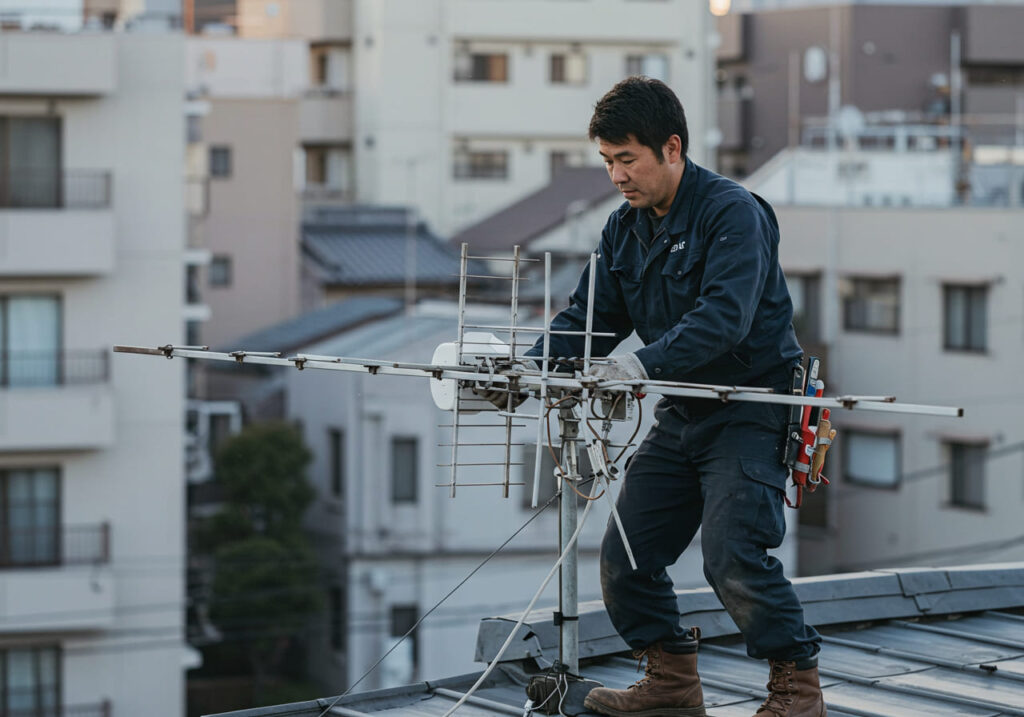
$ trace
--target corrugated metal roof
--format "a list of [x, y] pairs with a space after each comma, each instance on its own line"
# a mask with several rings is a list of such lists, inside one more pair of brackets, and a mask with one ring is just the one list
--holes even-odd
[[588, 208], [616, 194], [618, 190], [609, 180], [607, 172], [604, 167], [565, 168], [556, 174], [548, 185], [499, 211], [468, 227], [451, 239], [453, 246], [466, 242], [476, 251], [509, 250], [515, 245], [526, 246], [532, 240], [566, 220], [568, 209], [575, 201]]
[[[380, 284], [401, 285], [405, 280], [408, 233], [404, 228], [392, 225], [366, 226], [304, 225], [302, 235], [302, 247], [307, 256], [315, 262], [322, 272], [322, 280], [329, 285], [355, 286]], [[460, 259], [458, 251], [444, 244], [423, 227], [417, 226], [413, 235], [416, 247], [416, 280], [421, 283], [458, 285]]]
[[[924, 715], [961, 715], [975, 717], [1024, 715], [1024, 563], [944, 569], [879, 571], [793, 581], [812, 621], [825, 637], [819, 663], [823, 689], [830, 717], [920, 717]], [[709, 589], [678, 592], [685, 623], [701, 625], [705, 636], [698, 657], [708, 714], [714, 717], [750, 717], [764, 698], [767, 664], [748, 658], [735, 627]], [[539, 638], [529, 641], [532, 660], [521, 654], [503, 665], [458, 713], [464, 717], [523, 714], [525, 672], [557, 655], [557, 635], [547, 610], [531, 614], [527, 629]], [[476, 681], [476, 674], [399, 688], [344, 696], [328, 714], [346, 717], [376, 716], [440, 717]], [[583, 675], [611, 687], [622, 688], [637, 680], [636, 661], [625, 656], [617, 636], [606, 634], [607, 617], [597, 603], [581, 606], [581, 654], [592, 656], [581, 664]], [[234, 717], [317, 717], [335, 698], [228, 713]], [[484, 620], [478, 641], [478, 656], [491, 657], [517, 616]]]
[[240, 338], [231, 346], [218, 349], [224, 351], [243, 349], [253, 351], [277, 351], [286, 352], [300, 348], [373, 320], [390, 316], [402, 310], [403, 303], [400, 299], [385, 297], [358, 297], [338, 302], [324, 308], [310, 312], [260, 330]]

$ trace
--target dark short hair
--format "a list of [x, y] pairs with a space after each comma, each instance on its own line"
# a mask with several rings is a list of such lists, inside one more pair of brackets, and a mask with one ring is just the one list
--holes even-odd
[[620, 81], [597, 102], [589, 126], [589, 139], [594, 140], [599, 138], [613, 144], [626, 144], [629, 140], [629, 135], [634, 135], [639, 143], [651, 148], [660, 162], [662, 158], [662, 147], [673, 134], [680, 136], [682, 154], [686, 155], [688, 148], [688, 131], [683, 107], [674, 92], [664, 82], [644, 76], [633, 76]]

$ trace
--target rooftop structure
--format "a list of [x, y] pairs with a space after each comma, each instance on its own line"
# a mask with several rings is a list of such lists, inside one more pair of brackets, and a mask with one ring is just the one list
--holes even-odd
[[[823, 691], [830, 716], [881, 715], [892, 717], [950, 714], [992, 717], [1024, 714], [1024, 563], [955, 568], [881, 571], [794, 580], [809, 621], [822, 631], [824, 642], [819, 660]], [[767, 664], [747, 658], [734, 625], [709, 588], [677, 592], [684, 623], [700, 626], [703, 634], [698, 660], [709, 717], [749, 717], [767, 693], [759, 687], [767, 675]], [[447, 712], [475, 680], [476, 674], [423, 682], [405, 687], [227, 713], [219, 717], [297, 717], [385, 715], [439, 716]], [[508, 654], [489, 680], [456, 714], [471, 716], [524, 714], [526, 677], [549, 666], [552, 653], [557, 654], [557, 632], [547, 610], [530, 615], [522, 634], [532, 636]], [[637, 680], [636, 662], [623, 655], [625, 647], [612, 629], [600, 603], [581, 607], [582, 674], [619, 689]], [[507, 634], [517, 615], [482, 621], [478, 636], [476, 658], [487, 661]]]

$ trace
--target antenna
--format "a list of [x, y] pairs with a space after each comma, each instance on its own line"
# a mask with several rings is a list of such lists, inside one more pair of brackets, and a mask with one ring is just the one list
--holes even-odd
[[[594, 337], [615, 337], [613, 333], [594, 332], [594, 301], [588, 301], [585, 331], [551, 329], [551, 254], [543, 254], [544, 312], [540, 326], [524, 326], [519, 323], [520, 288], [522, 265], [540, 260], [523, 257], [519, 245], [513, 248], [512, 257], [471, 256], [467, 243], [461, 246], [456, 341], [439, 345], [429, 364], [378, 359], [246, 351], [214, 352], [207, 347], [166, 345], [157, 347], [114, 346], [115, 352], [178, 358], [189, 358], [363, 373], [384, 377], [399, 376], [427, 378], [436, 406], [451, 413], [451, 422], [440, 425], [451, 429], [450, 452], [449, 480], [440, 484], [454, 500], [460, 487], [501, 486], [503, 498], [510, 497], [511, 474], [513, 449], [513, 429], [527, 428], [525, 421], [536, 421], [532, 506], [538, 505], [543, 445], [553, 454], [559, 448], [554, 475], [547, 478], [559, 482], [559, 599], [560, 661], [563, 671], [579, 681], [578, 574], [576, 539], [580, 531], [576, 493], [593, 502], [598, 497], [596, 484], [588, 497], [580, 492], [580, 444], [585, 445], [595, 483], [599, 481], [634, 570], [637, 566], [609, 487], [619, 474], [617, 464], [633, 441], [615, 445], [608, 437], [613, 421], [628, 421], [636, 406], [638, 428], [642, 394], [734, 401], [776, 403], [794, 407], [859, 410], [954, 417], [963, 416], [963, 408], [895, 402], [895, 397], [849, 395], [826, 397], [819, 391], [779, 394], [768, 388], [644, 380], [638, 381], [597, 380], [589, 375], [592, 364], [603, 359], [591, 356]], [[488, 282], [511, 282], [508, 324], [467, 324], [468, 278]], [[567, 360], [551, 357], [552, 335], [584, 336], [584, 356]], [[471, 447], [501, 450], [501, 460], [463, 462], [459, 449]], [[518, 353], [521, 335], [541, 338], [542, 354], [533, 358]], [[502, 467], [502, 481], [479, 479], [460, 483], [460, 476], [483, 467], [489, 474]], [[536, 414], [517, 411], [518, 395], [524, 391], [540, 399]], [[508, 396], [504, 409], [497, 409], [481, 394], [503, 392]], [[594, 295], [597, 254], [590, 254], [588, 296]], [[559, 445], [551, 440], [550, 413], [557, 412]], [[512, 264], [508, 276], [490, 267]], [[525, 358], [540, 364], [537, 371], [523, 366]], [[486, 266], [491, 273], [470, 274], [478, 266]], [[561, 689], [550, 676], [547, 690]], [[601, 422], [600, 431], [592, 426], [593, 419]], [[581, 439], [581, 422], [589, 432]], [[508, 337], [507, 343], [496, 338], [495, 333]], [[491, 668], [500, 660], [503, 650], [492, 661]], [[604, 410], [599, 415], [594, 408], [599, 402]], [[613, 460], [608, 449], [619, 449]], [[552, 372], [553, 365], [569, 371]]]

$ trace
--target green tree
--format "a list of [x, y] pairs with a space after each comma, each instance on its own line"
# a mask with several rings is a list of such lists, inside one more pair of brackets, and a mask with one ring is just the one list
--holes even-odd
[[298, 430], [293, 425], [277, 422], [251, 425], [226, 441], [215, 457], [215, 479], [224, 493], [224, 507], [212, 519], [203, 537], [208, 547], [214, 549], [229, 542], [257, 536], [265, 536], [288, 544], [302, 535], [302, 516], [315, 495], [305, 473], [311, 457]]
[[302, 525], [303, 514], [315, 495], [305, 473], [311, 457], [298, 430], [293, 425], [277, 422], [251, 425], [227, 441], [215, 457], [215, 480], [223, 492], [223, 505], [200, 532], [200, 542], [213, 556], [214, 573], [208, 613], [228, 644], [241, 645], [259, 691], [279, 670], [283, 656], [323, 607], [316, 560]]

